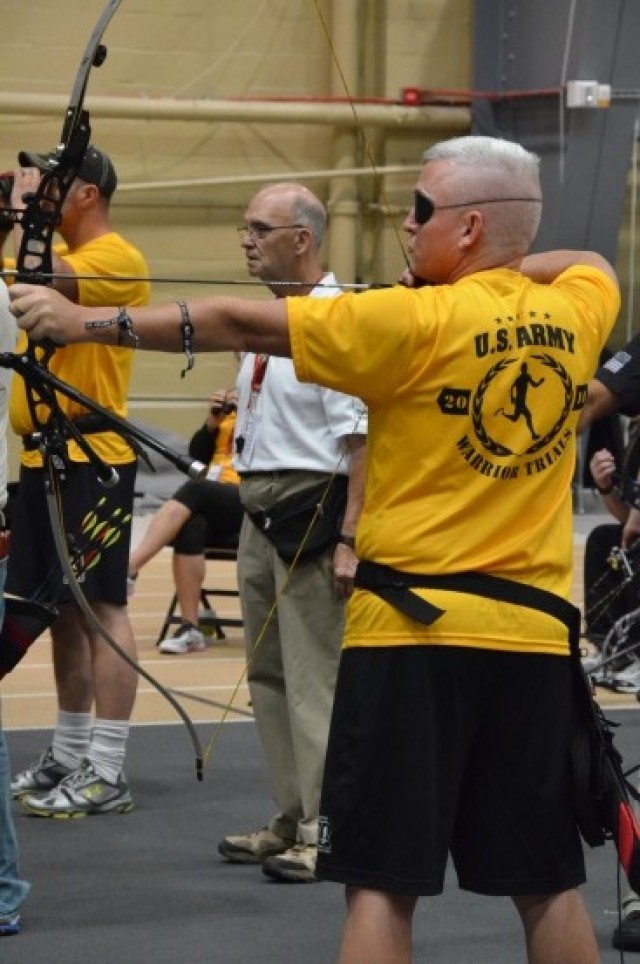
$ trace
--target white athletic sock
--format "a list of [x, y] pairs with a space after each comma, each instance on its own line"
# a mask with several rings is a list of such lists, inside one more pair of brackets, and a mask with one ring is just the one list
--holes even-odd
[[90, 744], [86, 755], [97, 774], [110, 783], [115, 784], [122, 773], [130, 724], [128, 720], [117, 720], [95, 719]]
[[74, 769], [80, 766], [87, 753], [91, 736], [92, 718], [91, 713], [73, 712], [58, 710], [52, 743], [52, 750], [54, 758], [64, 766]]

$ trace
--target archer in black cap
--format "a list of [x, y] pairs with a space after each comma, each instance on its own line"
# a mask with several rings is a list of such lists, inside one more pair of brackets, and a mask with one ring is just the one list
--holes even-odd
[[[117, 175], [109, 156], [90, 144], [86, 151], [77, 176], [86, 183], [93, 184], [97, 186], [104, 197], [109, 199], [115, 191], [117, 184]], [[56, 152], [52, 151], [44, 154], [25, 151], [19, 151], [18, 160], [21, 167], [35, 167], [42, 171], [49, 169], [51, 161], [56, 159]]]

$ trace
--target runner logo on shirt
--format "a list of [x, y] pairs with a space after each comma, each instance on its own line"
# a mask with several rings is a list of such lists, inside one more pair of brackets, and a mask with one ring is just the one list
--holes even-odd
[[[582, 407], [586, 397], [587, 384], [574, 386], [571, 376], [557, 356], [559, 351], [575, 355], [575, 334], [549, 322], [550, 316], [545, 314], [546, 323], [516, 324], [508, 328], [495, 319], [501, 326], [492, 335], [486, 331], [474, 337], [474, 356], [491, 362], [474, 391], [457, 387], [443, 388], [437, 401], [443, 414], [471, 416], [473, 433], [465, 434], [456, 442], [458, 451], [472, 467], [483, 474], [497, 478], [517, 478], [522, 473], [533, 474], [543, 470], [558, 460], [566, 450], [572, 434], [565, 424], [571, 412]], [[513, 456], [526, 459], [514, 465]], [[510, 464], [502, 464], [498, 459], [508, 459]], [[517, 352], [534, 347], [533, 352]]]

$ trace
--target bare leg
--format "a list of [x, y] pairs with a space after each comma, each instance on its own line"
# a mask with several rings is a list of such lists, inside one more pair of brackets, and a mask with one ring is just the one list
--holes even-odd
[[541, 895], [512, 898], [522, 920], [525, 932], [529, 964], [598, 964], [600, 957], [593, 930], [580, 893], [574, 889], [551, 895]]
[[358, 888], [346, 888], [347, 916], [343, 932], [342, 944], [338, 964], [410, 964], [412, 956], [412, 920], [417, 898]]
[[[123, 768], [131, 714], [137, 689], [137, 673], [106, 642], [98, 632], [88, 625], [83, 614], [75, 605], [64, 606], [62, 617], [55, 624], [54, 647], [54, 665], [59, 704], [59, 712], [52, 743], [55, 759], [74, 769], [86, 756], [100, 775], [114, 784]], [[136, 659], [136, 647], [126, 608], [103, 603], [94, 603], [94, 611], [109, 633], [131, 658]], [[95, 701], [95, 718], [91, 727], [90, 711]]]
[[93, 680], [92, 657], [89, 638], [78, 610], [74, 603], [62, 606], [60, 615], [51, 628], [54, 675], [60, 709], [75, 713], [90, 713], [93, 701]]
[[[90, 634], [93, 659], [93, 673], [96, 717], [108, 720], [124, 720], [129, 719], [134, 705], [137, 687], [138, 675], [106, 642], [99, 634], [91, 630]], [[96, 601], [93, 605], [96, 615], [115, 640], [127, 653], [132, 659], [137, 660], [137, 650], [126, 607], [122, 607]]]
[[176, 500], [169, 499], [154, 515], [142, 539], [130, 555], [129, 571], [130, 575], [137, 575], [140, 569], [164, 547], [171, 543], [192, 514], [190, 509]]
[[187, 555], [174, 552], [172, 561], [173, 571], [173, 576], [181, 614], [183, 619], [195, 626], [198, 626], [198, 614], [201, 590], [204, 583], [206, 565], [204, 555]]

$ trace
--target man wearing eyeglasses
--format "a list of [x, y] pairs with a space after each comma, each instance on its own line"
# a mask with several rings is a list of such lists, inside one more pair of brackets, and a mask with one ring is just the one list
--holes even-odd
[[[481, 894], [511, 896], [524, 926], [529, 964], [597, 964], [599, 952], [578, 887], [586, 879], [568, 762], [575, 710], [566, 608], [571, 586], [572, 540], [571, 483], [575, 465], [575, 431], [587, 384], [620, 307], [618, 284], [612, 267], [598, 253], [562, 251], [527, 256], [542, 214], [538, 159], [517, 144], [488, 137], [461, 137], [440, 143], [426, 151], [411, 210], [404, 223], [412, 268], [404, 286], [326, 300], [300, 297], [259, 304], [246, 299], [203, 298], [188, 304], [199, 350], [249, 350], [293, 357], [297, 377], [362, 397], [369, 409], [366, 500], [358, 525], [356, 589], [350, 600], [329, 739], [320, 813], [317, 875], [346, 885], [347, 913], [339, 964], [408, 964], [412, 957], [412, 920], [418, 897], [440, 894], [450, 853], [461, 887]], [[41, 289], [20, 287], [13, 303], [20, 323], [38, 338], [116, 340], [119, 313], [82, 312]], [[141, 347], [180, 350], [180, 319], [174, 305], [129, 313]], [[510, 410], [514, 379], [524, 363], [539, 386], [531, 398], [536, 436], [525, 418], [505, 419], [498, 410]]]
[[[264, 829], [243, 835], [225, 837], [219, 844], [219, 853], [229, 862], [262, 864], [264, 874], [279, 881], [306, 882], [315, 880], [319, 799], [327, 736], [344, 623], [344, 603], [352, 588], [356, 562], [353, 541], [362, 500], [366, 417], [362, 404], [351, 396], [297, 381], [291, 360], [247, 352], [242, 359], [237, 383], [239, 391], [234, 468], [240, 473], [240, 495], [246, 514], [239, 541], [238, 572], [248, 663], [247, 676], [253, 708], [267, 762], [272, 791], [279, 811]], [[268, 186], [254, 195], [245, 212], [244, 223], [238, 230], [250, 275], [263, 281], [278, 299], [309, 294], [319, 299], [339, 294], [334, 275], [323, 270], [320, 255], [326, 224], [326, 211], [317, 197], [303, 185], [285, 183]], [[331, 504], [335, 510], [335, 530], [329, 531], [327, 544], [308, 552], [307, 527], [313, 522], [314, 507], [296, 516], [292, 508], [286, 509], [293, 543], [299, 542], [300, 554], [293, 559], [271, 542], [277, 510], [319, 488], [323, 514]]]

